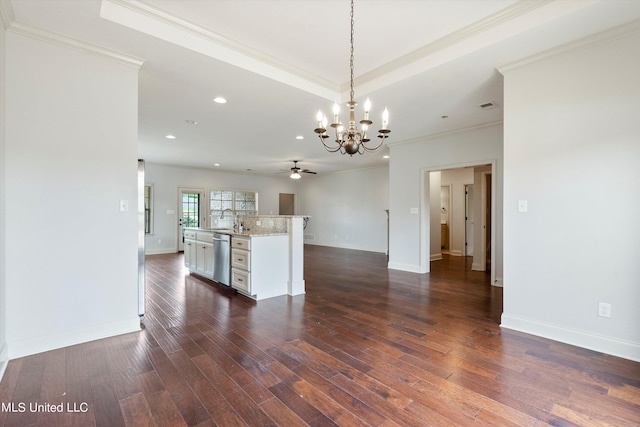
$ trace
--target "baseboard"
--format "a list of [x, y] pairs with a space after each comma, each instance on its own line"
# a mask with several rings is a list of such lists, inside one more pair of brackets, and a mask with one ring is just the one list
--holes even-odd
[[3, 377], [7, 367], [8, 361], [8, 346], [6, 342], [4, 342], [0, 351], [0, 381], [1, 381]]
[[25, 340], [12, 342], [8, 343], [10, 351], [8, 352], [9, 359], [13, 359], [82, 343], [141, 330], [139, 316], [133, 318], [109, 324], [86, 328], [78, 329], [70, 331], [42, 336]]
[[292, 296], [305, 294], [305, 287], [306, 285], [305, 280], [299, 280], [292, 282], [288, 282], [289, 295], [293, 295]]
[[484, 264], [476, 263], [472, 263], [471, 271], [486, 271], [486, 267]]
[[168, 254], [172, 254], [177, 252], [175, 248], [157, 248], [155, 249], [146, 249], [145, 251], [145, 255], [149, 255]]
[[316, 243], [312, 243], [308, 241], [304, 241], [304, 244], [307, 245], [319, 246], [337, 248], [344, 249], [348, 249], [361, 251], [379, 253], [386, 254], [386, 249], [381, 251], [381, 250], [368, 249], [360, 247], [354, 245], [342, 244], [332, 244]]
[[394, 262], [389, 261], [387, 267], [389, 269], [399, 270], [404, 271], [421, 274], [426, 273], [429, 271], [422, 271], [422, 269], [420, 265], [413, 265]]
[[450, 255], [453, 256], [463, 256], [463, 252], [460, 250], [450, 250]]
[[442, 260], [442, 253], [432, 253], [430, 256], [430, 261], [433, 261]]
[[640, 343], [635, 343], [604, 336], [594, 334], [584, 331], [576, 330], [533, 320], [510, 315], [503, 313], [501, 327], [503, 328], [530, 334], [572, 345], [638, 362], [640, 362]]

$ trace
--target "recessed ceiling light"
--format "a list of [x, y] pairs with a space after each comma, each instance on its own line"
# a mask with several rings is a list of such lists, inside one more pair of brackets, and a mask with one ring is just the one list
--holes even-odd
[[297, 141], [298, 140], [301, 140], [305, 138], [303, 137], [305, 136], [300, 135], [296, 136]]
[[391, 156], [388, 155], [385, 155], [384, 154], [383, 159], [387, 159]]
[[186, 123], [193, 125], [197, 125], [198, 123], [197, 121], [193, 120], [186, 120], [185, 119]]
[[223, 97], [217, 97], [213, 99], [214, 102], [219, 104], [223, 104], [227, 103], [227, 100]]
[[168, 139], [176, 139], [176, 136], [172, 135], [173, 134], [169, 134], [165, 136]]
[[221, 165], [219, 163], [215, 163], [214, 165], [215, 167], [219, 167]]

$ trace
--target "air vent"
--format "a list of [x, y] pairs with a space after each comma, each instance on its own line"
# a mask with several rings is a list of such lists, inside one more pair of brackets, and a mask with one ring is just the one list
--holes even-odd
[[498, 106], [498, 105], [492, 102], [485, 102], [487, 103], [480, 104], [480, 106], [481, 108], [487, 110], [485, 109], [490, 109], [497, 108]]
[[315, 240], [315, 234], [304, 234], [304, 240]]

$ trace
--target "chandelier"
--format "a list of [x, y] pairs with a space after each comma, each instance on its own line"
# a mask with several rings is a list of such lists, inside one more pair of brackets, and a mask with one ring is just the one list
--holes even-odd
[[371, 103], [368, 97], [364, 105], [364, 118], [360, 120], [361, 130], [356, 126], [355, 117], [355, 108], [358, 104], [354, 100], [354, 2], [351, 0], [351, 10], [350, 15], [351, 19], [350, 58], [350, 100], [347, 104], [349, 111], [349, 123], [348, 128], [344, 127], [339, 118], [340, 108], [336, 102], [333, 107], [333, 122], [329, 125], [335, 129], [335, 141], [336, 145], [329, 145], [324, 141], [330, 137], [327, 133], [327, 117], [320, 111], [317, 113], [317, 120], [318, 126], [314, 131], [318, 135], [326, 150], [330, 152], [335, 152], [340, 151], [341, 154], [348, 154], [352, 156], [357, 153], [362, 154], [367, 151], [373, 151], [377, 150], [388, 136], [390, 131], [387, 127], [389, 114], [386, 107], [382, 115], [382, 127], [378, 132], [378, 137], [381, 141], [375, 146], [370, 146], [366, 144], [370, 142], [367, 134], [369, 126], [373, 124], [369, 117]]

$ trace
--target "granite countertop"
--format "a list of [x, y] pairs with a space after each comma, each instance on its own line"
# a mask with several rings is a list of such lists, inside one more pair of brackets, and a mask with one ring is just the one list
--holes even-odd
[[191, 230], [214, 232], [233, 236], [242, 237], [250, 237], [269, 236], [273, 236], [288, 235], [288, 233], [284, 232], [267, 231], [255, 230], [245, 230], [241, 232], [237, 232], [233, 230], [229, 229], [206, 228], [188, 227], [184, 227]]
[[265, 231], [243, 230], [242, 232], [238, 232], [230, 230], [231, 231], [224, 231], [221, 233], [232, 235], [230, 236], [244, 237], [248, 237], [271, 236], [285, 236], [289, 234], [285, 232]]

